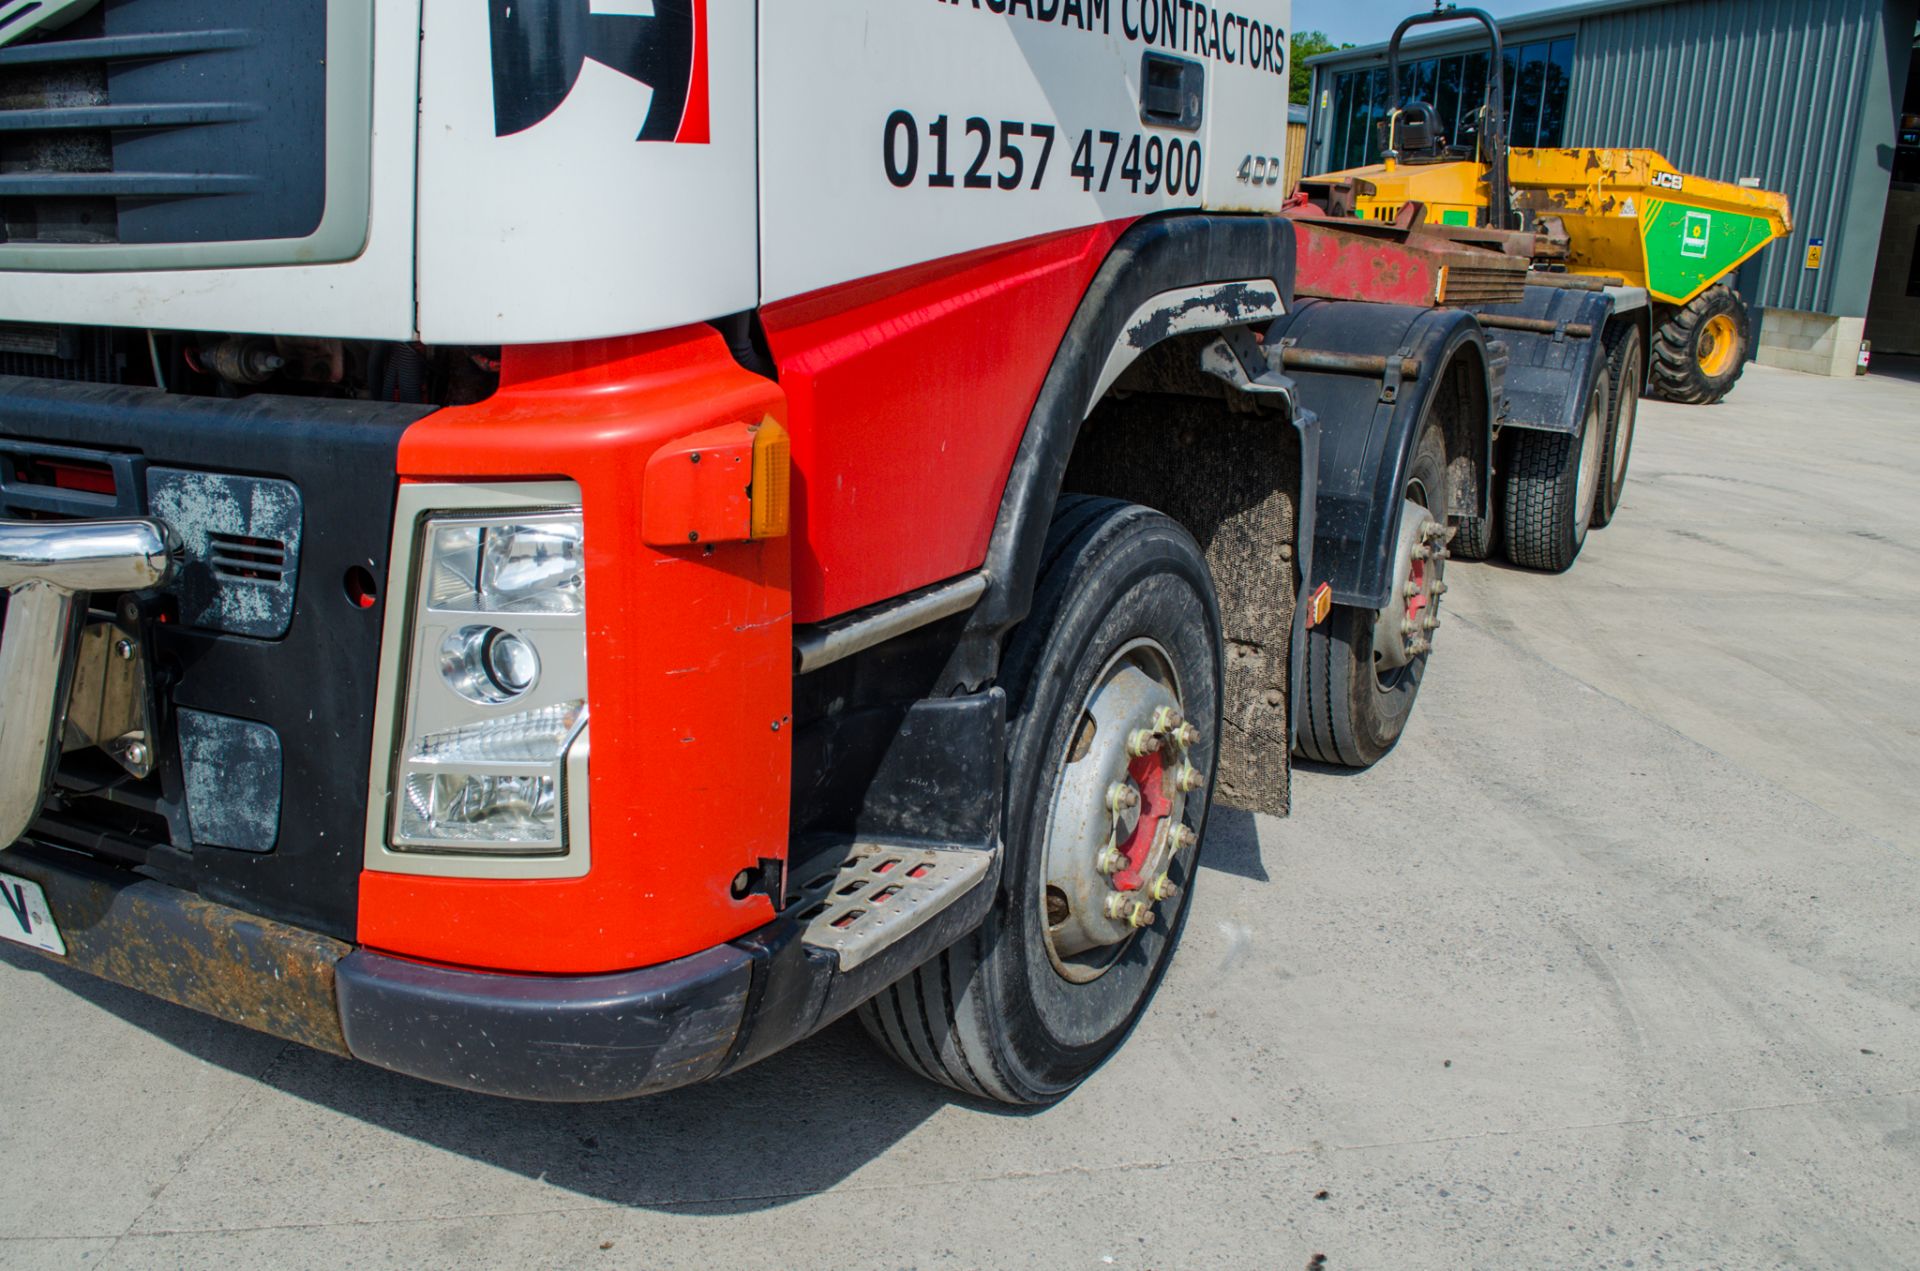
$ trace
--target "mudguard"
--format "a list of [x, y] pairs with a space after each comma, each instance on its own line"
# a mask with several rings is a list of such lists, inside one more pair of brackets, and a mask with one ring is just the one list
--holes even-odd
[[[1081, 303], [1038, 398], [1010, 472], [985, 563], [993, 584], [973, 614], [973, 631], [1002, 631], [1026, 617], [1040, 566], [1040, 554], [1074, 444], [1118, 347], [1136, 356], [1157, 340], [1206, 327], [1178, 321], [1136, 325], [1141, 308], [1155, 297], [1185, 288], [1250, 279], [1271, 279], [1284, 307], [1293, 304], [1296, 240], [1293, 224], [1277, 217], [1194, 215], [1145, 220], [1131, 227], [1112, 250]], [[1235, 318], [1224, 312], [1206, 326], [1231, 326]]]
[[[1489, 361], [1486, 336], [1470, 314], [1457, 310], [1309, 300], [1268, 330], [1268, 348], [1295, 348], [1313, 353], [1386, 358], [1389, 375], [1289, 367], [1301, 404], [1319, 415], [1321, 430], [1313, 555], [1316, 580], [1329, 582], [1335, 603], [1371, 610], [1385, 608], [1391, 591], [1395, 524], [1415, 446], [1450, 365], [1459, 357], [1472, 358], [1483, 385], [1487, 383]], [[1461, 514], [1485, 514], [1491, 419], [1477, 423], [1473, 447], [1479, 506], [1454, 509]], [[1396, 373], [1407, 360], [1418, 364], [1419, 374], [1412, 379]]]
[[[1577, 434], [1584, 418], [1588, 389], [1597, 367], [1605, 363], [1604, 330], [1615, 309], [1615, 299], [1605, 292], [1587, 292], [1528, 286], [1522, 303], [1479, 307], [1480, 313], [1554, 323], [1558, 329], [1552, 335], [1495, 328], [1489, 334], [1507, 344], [1510, 358], [1501, 408], [1496, 412], [1500, 427]], [[1590, 337], [1568, 335], [1563, 328], [1584, 325], [1592, 331]]]

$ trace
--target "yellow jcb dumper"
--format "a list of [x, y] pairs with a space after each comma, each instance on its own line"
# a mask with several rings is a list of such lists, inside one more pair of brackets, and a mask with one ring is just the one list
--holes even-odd
[[[1536, 267], [1645, 290], [1652, 309], [1647, 388], [1668, 400], [1705, 405], [1723, 398], [1744, 371], [1751, 328], [1745, 304], [1728, 281], [1738, 267], [1792, 228], [1785, 196], [1682, 174], [1665, 157], [1648, 149], [1508, 149], [1504, 134], [1501, 38], [1491, 18], [1473, 8], [1411, 18], [1397, 31], [1390, 49], [1390, 93], [1381, 164], [1310, 178], [1306, 185], [1322, 188], [1343, 211], [1368, 220], [1395, 222], [1409, 203], [1423, 204], [1426, 221], [1444, 226], [1536, 232]], [[1441, 133], [1437, 109], [1425, 102], [1401, 103], [1398, 57], [1401, 38], [1411, 26], [1458, 18], [1478, 18], [1494, 33], [1488, 99], [1473, 145], [1457, 146]]]

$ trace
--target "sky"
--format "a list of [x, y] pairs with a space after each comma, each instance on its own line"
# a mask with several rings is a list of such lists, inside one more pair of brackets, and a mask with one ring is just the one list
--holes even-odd
[[[1429, 0], [1293, 0], [1293, 24], [1296, 31], [1322, 30], [1336, 43], [1369, 44], [1387, 40], [1400, 20], [1414, 13], [1431, 11]], [[1570, 0], [1475, 0], [1474, 7], [1483, 8], [1497, 18], [1561, 7]]]

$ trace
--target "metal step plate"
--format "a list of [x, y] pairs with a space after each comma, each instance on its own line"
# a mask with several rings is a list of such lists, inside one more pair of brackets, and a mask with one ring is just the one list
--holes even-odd
[[979, 850], [908, 848], [885, 844], [855, 843], [834, 873], [816, 872], [788, 902], [801, 906], [799, 917], [805, 925], [804, 943], [835, 952], [841, 970], [853, 968], [912, 932], [971, 890], [988, 873], [994, 853]]

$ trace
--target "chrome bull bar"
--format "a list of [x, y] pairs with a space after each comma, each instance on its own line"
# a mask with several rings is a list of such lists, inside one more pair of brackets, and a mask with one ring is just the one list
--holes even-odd
[[17, 841], [39, 814], [61, 755], [76, 655], [91, 593], [138, 591], [160, 586], [171, 578], [179, 541], [165, 524], [149, 518], [105, 521], [0, 521], [0, 589], [8, 594], [4, 625], [0, 630], [0, 849]]

